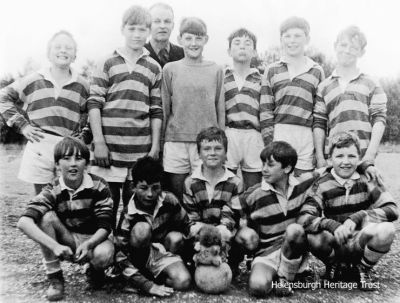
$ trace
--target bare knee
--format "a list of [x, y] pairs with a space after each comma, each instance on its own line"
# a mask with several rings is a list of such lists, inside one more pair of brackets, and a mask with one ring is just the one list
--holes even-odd
[[334, 243], [334, 238], [332, 234], [326, 231], [324, 231], [318, 234], [311, 234], [307, 237], [310, 249], [312, 253], [318, 257], [326, 256], [324, 257], [326, 257], [330, 255], [332, 251]]
[[[169, 283], [171, 287], [177, 290], [186, 290], [190, 287], [191, 281], [191, 276], [189, 272], [183, 263], [179, 263], [179, 265], [180, 266], [175, 266], [169, 270], [167, 274], [168, 276]], [[175, 263], [175, 265], [178, 265], [178, 263]]]
[[306, 240], [306, 235], [304, 230], [302, 226], [298, 224], [294, 223], [292, 224], [290, 224], [286, 229], [285, 236], [285, 240], [291, 243], [304, 243]]
[[262, 276], [257, 274], [251, 273], [249, 279], [249, 291], [252, 296], [259, 297], [264, 297], [268, 295], [271, 292], [272, 288], [272, 279], [268, 279], [266, 276]]
[[384, 223], [380, 223], [375, 226], [372, 239], [376, 245], [381, 246], [390, 246], [394, 239], [395, 235], [395, 228], [393, 223], [389, 222], [382, 222]]
[[38, 225], [41, 229], [43, 229], [50, 226], [53, 226], [60, 221], [57, 215], [54, 211], [47, 211], [42, 217]]
[[177, 253], [182, 247], [184, 242], [184, 238], [182, 233], [174, 231], [172, 231], [167, 234], [164, 240], [164, 245], [167, 251], [169, 251], [173, 253]]
[[257, 247], [259, 243], [259, 237], [257, 233], [254, 229], [248, 227], [244, 227], [240, 229], [239, 229], [235, 236], [235, 242], [236, 242], [242, 247], [248, 251], [254, 251]]
[[113, 260], [114, 252], [114, 246], [111, 241], [107, 240], [106, 240], [94, 248], [93, 252], [93, 256], [90, 262], [94, 267], [99, 269], [101, 268], [105, 268], [112, 264]]
[[129, 244], [131, 247], [140, 248], [146, 247], [150, 246], [151, 242], [152, 234], [152, 227], [146, 222], [137, 222], [133, 227], [130, 234]]

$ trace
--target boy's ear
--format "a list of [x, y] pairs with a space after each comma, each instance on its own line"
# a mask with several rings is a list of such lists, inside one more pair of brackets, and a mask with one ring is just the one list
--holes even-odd
[[284, 170], [285, 174], [289, 174], [290, 172], [293, 168], [291, 165], [289, 165], [285, 167]]
[[180, 34], [177, 36], [177, 41], [179, 45], [182, 45], [182, 38]]
[[207, 35], [205, 35], [205, 43], [207, 43], [209, 38], [209, 36]]
[[365, 54], [366, 50], [365, 48], [361, 50], [360, 53], [359, 58], [363, 56]]

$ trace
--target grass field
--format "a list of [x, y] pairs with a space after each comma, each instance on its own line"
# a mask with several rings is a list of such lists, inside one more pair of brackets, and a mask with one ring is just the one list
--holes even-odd
[[[16, 177], [22, 152], [20, 148], [12, 146], [0, 146], [0, 222], [1, 226], [0, 235], [0, 302], [47, 302], [44, 296], [47, 285], [46, 279], [41, 262], [41, 255], [39, 247], [17, 230], [16, 223], [33, 193], [32, 185], [19, 181]], [[262, 302], [266, 300], [256, 299], [249, 296], [246, 287], [248, 275], [246, 271], [242, 272], [237, 283], [234, 283], [226, 294], [215, 296], [203, 294], [194, 289], [184, 293], [176, 292], [172, 297], [162, 300], [155, 298], [124, 293], [114, 289], [91, 292], [85, 290], [85, 279], [81, 266], [75, 264], [63, 263], [63, 267], [67, 283], [66, 296], [62, 302], [168, 302]], [[400, 302], [400, 238], [398, 234], [400, 230], [399, 222], [396, 222], [397, 236], [390, 253], [383, 258], [376, 268], [375, 275], [380, 282], [379, 287], [376, 291], [367, 293], [354, 289], [336, 289], [328, 290], [324, 289], [306, 290], [297, 291], [293, 297], [282, 299], [272, 296], [268, 298], [268, 302], [324, 302], [328, 303], [339, 302], [351, 303], [356, 302], [374, 302], [389, 303]], [[391, 152], [378, 155], [377, 166], [381, 171], [388, 189], [393, 195], [396, 201], [400, 201], [400, 154]], [[310, 265], [319, 273], [323, 273], [323, 267], [314, 260]]]

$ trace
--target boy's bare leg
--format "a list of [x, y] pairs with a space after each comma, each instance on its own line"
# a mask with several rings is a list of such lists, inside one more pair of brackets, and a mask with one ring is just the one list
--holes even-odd
[[165, 173], [167, 180], [168, 186], [168, 190], [170, 190], [182, 203], [183, 197], [183, 192], [184, 182], [188, 174], [179, 174], [169, 173]]
[[243, 181], [244, 186], [244, 190], [245, 190], [256, 184], [260, 183], [262, 178], [262, 176], [261, 172], [250, 172], [242, 171]]
[[272, 282], [277, 276], [276, 270], [269, 266], [265, 264], [261, 263], [255, 263], [252, 267], [249, 279], [249, 290], [251, 295], [258, 297], [264, 297], [270, 293], [272, 289]]
[[165, 284], [170, 287], [171, 287], [176, 290], [186, 290], [190, 287], [191, 281], [191, 276], [188, 270], [184, 264], [184, 263], [180, 261], [171, 264], [164, 269], [162, 273], [165, 278]]

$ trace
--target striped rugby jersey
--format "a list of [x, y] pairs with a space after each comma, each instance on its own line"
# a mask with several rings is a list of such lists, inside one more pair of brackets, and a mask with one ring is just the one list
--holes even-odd
[[307, 72], [298, 75], [291, 79], [289, 73], [287, 63], [282, 60], [271, 64], [266, 70], [264, 74], [266, 83], [261, 92], [261, 106], [262, 110], [261, 117], [261, 126], [263, 137], [267, 137], [266, 143], [272, 142], [273, 136], [273, 128], [275, 124], [288, 124], [312, 127], [313, 118], [312, 114], [318, 85], [325, 77], [322, 67], [307, 57], [307, 63], [310, 67]]
[[333, 233], [344, 221], [349, 218], [356, 223], [358, 229], [362, 229], [364, 221], [373, 222], [384, 222], [397, 220], [398, 214], [398, 210], [393, 198], [383, 187], [378, 185], [372, 181], [368, 181], [366, 176], [362, 174], [357, 178], [353, 178], [351, 186], [345, 186], [330, 172], [317, 180], [305, 201], [300, 211], [298, 222], [304, 226], [307, 232], [317, 233], [323, 230], [327, 230]]
[[59, 177], [55, 181], [44, 188], [41, 193], [31, 200], [22, 216], [31, 217], [37, 224], [47, 211], [54, 211], [66, 228], [72, 232], [87, 234], [94, 234], [98, 229], [103, 228], [111, 232], [113, 221], [112, 207], [113, 203], [107, 182], [102, 178], [92, 174], [85, 173], [81, 186], [76, 191], [71, 191]]
[[126, 209], [122, 212], [117, 229], [116, 236], [120, 239], [121, 243], [128, 245], [131, 230], [136, 223], [141, 222], [148, 222], [152, 227], [152, 242], [156, 242], [163, 243], [166, 235], [172, 231], [177, 231], [187, 235], [189, 232], [189, 220], [186, 211], [181, 206], [177, 198], [171, 192], [162, 192], [158, 199], [157, 205], [153, 214], [149, 214], [141, 210], [136, 208], [134, 199], [135, 195], [132, 196]]
[[371, 136], [372, 127], [377, 121], [386, 124], [386, 105], [387, 99], [382, 87], [368, 75], [361, 73], [355, 78], [349, 82], [345, 90], [342, 89], [339, 82], [339, 77], [335, 70], [330, 77], [329, 77], [319, 85], [317, 95], [313, 116], [314, 116], [313, 128], [320, 128], [324, 129], [329, 137], [338, 132], [347, 131], [355, 131], [360, 140], [361, 153], [361, 157], [364, 155], [368, 147]]
[[[86, 80], [71, 68], [71, 79], [60, 88], [58, 86], [50, 73], [50, 69], [47, 68], [31, 74], [14, 82], [0, 91], [0, 112], [6, 121], [7, 125], [13, 128], [20, 133], [25, 126], [29, 124], [40, 128], [44, 131], [59, 136], [65, 136], [78, 134], [85, 125], [87, 117], [86, 112], [86, 101], [89, 95], [89, 85]], [[22, 107], [22, 111], [26, 113], [28, 120], [25, 116], [16, 109]]]
[[149, 52], [145, 48], [131, 71], [123, 56], [118, 50], [99, 64], [93, 75], [90, 87], [90, 96], [88, 100], [88, 110], [95, 108], [101, 109], [101, 121], [104, 138], [112, 157], [112, 165], [118, 167], [130, 167], [137, 159], [146, 155], [151, 150], [151, 119], [163, 119], [163, 114], [160, 94], [161, 80], [161, 69], [157, 62], [149, 56]]
[[256, 255], [267, 255], [280, 248], [283, 242], [283, 237], [287, 227], [291, 224], [295, 222], [306, 196], [307, 191], [319, 174], [315, 173], [309, 173], [307, 179], [300, 183], [292, 174], [289, 177], [288, 198], [277, 192], [271, 185], [264, 181], [249, 188], [241, 197], [241, 202], [243, 210], [247, 218], [247, 225], [258, 233], [260, 240]]
[[233, 69], [229, 68], [225, 69], [224, 84], [225, 98], [226, 120], [226, 126], [239, 129], [255, 129], [260, 132], [260, 105], [261, 83], [261, 75], [257, 69], [252, 69], [250, 74], [248, 74], [244, 82], [243, 87], [239, 90], [233, 73]]
[[242, 191], [242, 185], [240, 180], [237, 176], [227, 169], [225, 169], [225, 173], [215, 186], [213, 192], [211, 199], [209, 199], [209, 194], [206, 188], [211, 186], [208, 181], [203, 175], [200, 166], [193, 172], [191, 176], [187, 177], [184, 183], [183, 205], [187, 211], [191, 225], [200, 222], [215, 225], [225, 225], [231, 231], [238, 227], [241, 211], [241, 207], [239, 197]]

